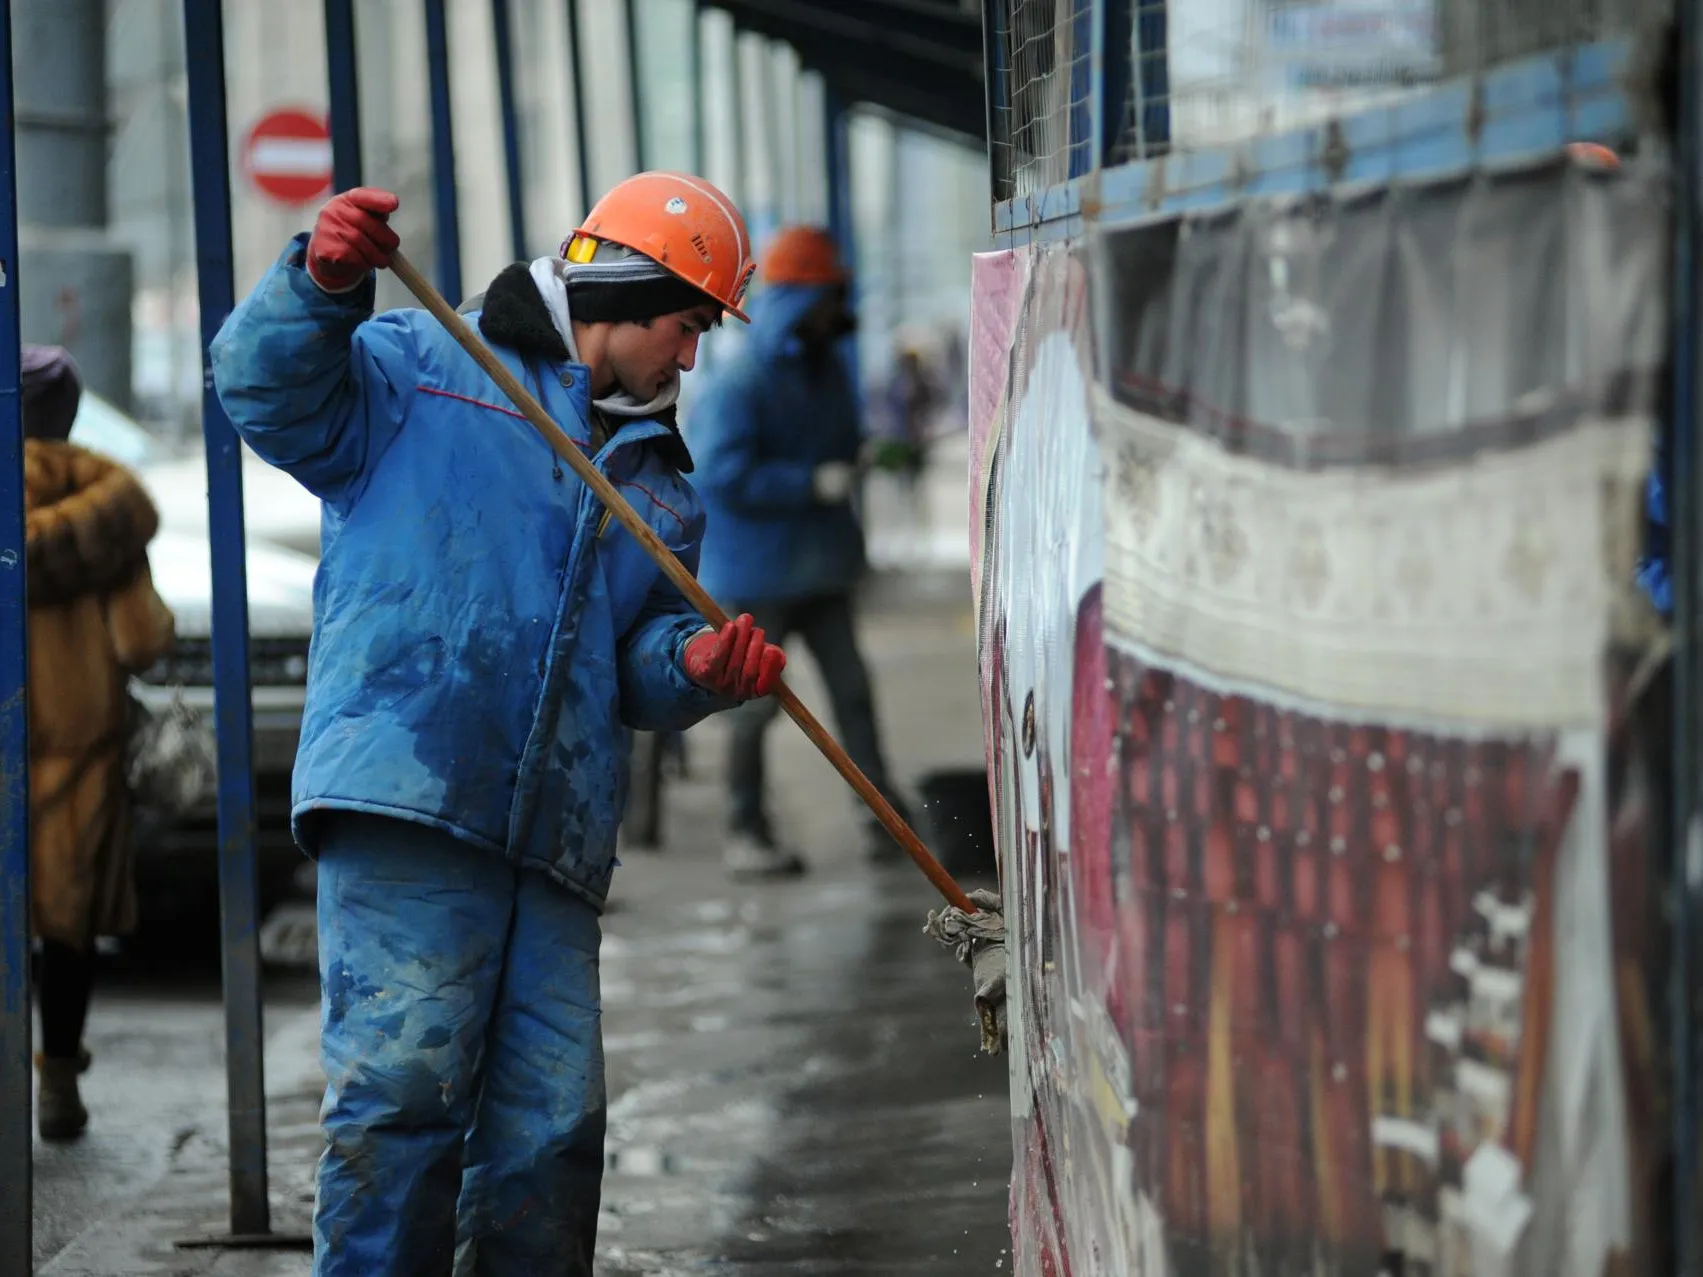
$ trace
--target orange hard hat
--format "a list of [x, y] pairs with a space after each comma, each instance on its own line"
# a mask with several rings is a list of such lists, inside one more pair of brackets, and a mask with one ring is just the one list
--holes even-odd
[[750, 322], [740, 308], [754, 270], [750, 240], [745, 221], [732, 200], [705, 179], [674, 172], [654, 171], [634, 175], [617, 184], [598, 201], [563, 249], [563, 256], [574, 261], [590, 260], [597, 241], [618, 245], [653, 259], [678, 278], [701, 290], [737, 319]]
[[827, 231], [814, 226], [794, 226], [779, 229], [761, 254], [760, 273], [765, 283], [781, 285], [826, 285], [847, 283], [849, 274], [840, 262], [837, 243]]

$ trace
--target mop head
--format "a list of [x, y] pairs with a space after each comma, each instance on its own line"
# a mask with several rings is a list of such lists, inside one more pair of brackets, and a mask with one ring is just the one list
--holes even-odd
[[975, 994], [974, 1002], [982, 1034], [982, 1050], [996, 1056], [1005, 1050], [1007, 1042], [1006, 1007], [1006, 949], [1002, 899], [998, 893], [983, 888], [967, 893], [979, 911], [968, 915], [953, 905], [929, 914], [923, 932], [954, 951], [958, 959], [970, 967]]

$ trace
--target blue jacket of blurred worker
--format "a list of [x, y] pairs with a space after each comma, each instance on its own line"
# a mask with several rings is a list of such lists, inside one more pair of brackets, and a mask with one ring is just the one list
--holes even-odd
[[[326, 503], [307, 701], [294, 783], [294, 823], [300, 843], [317, 858], [327, 1151], [320, 1164], [315, 1219], [316, 1274], [591, 1273], [601, 1181], [605, 1111], [598, 976], [599, 916], [611, 881], [631, 728], [677, 728], [773, 688], [783, 658], [746, 616], [714, 632], [429, 312], [403, 309], [373, 318], [374, 274], [396, 248], [394, 194], [365, 188], [336, 196], [227, 320], [211, 349], [220, 402], [247, 443]], [[739, 306], [751, 269], [744, 222], [725, 196], [697, 178], [644, 173], [612, 189], [555, 256], [507, 267], [470, 308], [469, 321], [570, 437], [689, 566], [704, 523], [672, 414], [682, 372], [692, 369], [700, 333]]]
[[850, 503], [863, 438], [853, 385], [834, 342], [850, 330], [845, 281], [780, 283], [766, 281], [776, 252], [772, 245], [763, 257], [765, 287], [751, 304], [752, 326], [739, 353], [700, 390], [689, 421], [708, 524], [699, 576], [715, 598], [792, 599], [851, 589], [865, 568], [862, 527]]
[[[850, 279], [826, 230], [800, 226], [780, 229], [764, 251], [757, 275], [764, 288], [752, 305], [752, 327], [742, 351], [715, 375], [693, 406], [690, 430], [707, 517], [701, 572], [706, 587], [727, 605], [752, 613], [775, 643], [796, 635], [805, 640], [824, 676], [843, 745], [864, 772], [903, 813], [888, 780], [875, 720], [872, 687], [855, 638], [852, 592], [865, 568], [863, 535], [851, 498], [861, 472], [862, 433], [854, 388], [841, 356], [840, 343], [856, 326], [848, 304]], [[763, 737], [778, 708], [768, 701], [744, 706], [733, 717], [729, 765], [730, 807], [726, 869], [736, 876], [786, 875], [804, 871], [804, 858], [778, 841], [765, 802]], [[882, 858], [898, 849], [871, 819], [868, 847]]]

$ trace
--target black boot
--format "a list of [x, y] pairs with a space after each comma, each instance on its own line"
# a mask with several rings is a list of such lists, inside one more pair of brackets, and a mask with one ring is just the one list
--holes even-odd
[[58, 1141], [74, 1139], [82, 1134], [88, 1123], [88, 1113], [80, 1098], [78, 1078], [89, 1067], [90, 1055], [83, 1049], [75, 1058], [49, 1058], [38, 1055], [35, 1060], [38, 1074], [37, 1121], [39, 1135], [43, 1140]]

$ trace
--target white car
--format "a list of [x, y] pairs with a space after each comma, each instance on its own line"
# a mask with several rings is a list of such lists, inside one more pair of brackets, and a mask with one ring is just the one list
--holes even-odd
[[[313, 617], [313, 582], [317, 566], [319, 502], [285, 475], [268, 466], [245, 448], [243, 465], [257, 823], [262, 852], [262, 898], [277, 896], [301, 862], [288, 830], [289, 783], [299, 737]], [[181, 687], [185, 702], [211, 715], [213, 708], [211, 625], [212, 592], [205, 458], [201, 449], [173, 451], [110, 403], [84, 389], [70, 440], [117, 460], [137, 473], [161, 514], [161, 528], [148, 551], [156, 589], [176, 616], [177, 643], [173, 654], [135, 680], [134, 691], [145, 704], [163, 707]], [[204, 870], [216, 867], [215, 793], [208, 792], [200, 808], [175, 828], [138, 846], [138, 870], [146, 878], [149, 867], [167, 869], [159, 878], [180, 878], [189, 860]], [[285, 537], [313, 553], [269, 540], [268, 531]]]

